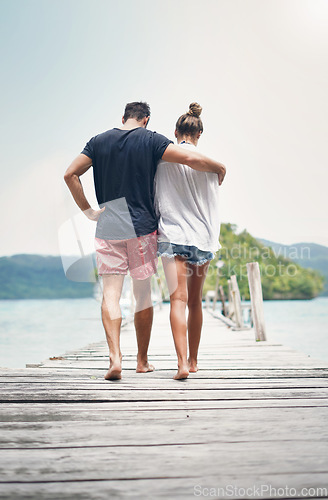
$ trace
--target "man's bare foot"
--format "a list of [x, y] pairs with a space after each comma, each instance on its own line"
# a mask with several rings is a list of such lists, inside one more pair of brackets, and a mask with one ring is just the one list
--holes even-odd
[[178, 367], [178, 371], [177, 372], [173, 378], [173, 379], [177, 380], [181, 380], [186, 379], [189, 375], [189, 370], [187, 365], [183, 365], [185, 366]]
[[197, 361], [193, 360], [188, 359], [190, 360], [188, 360], [189, 372], [191, 373], [195, 373], [199, 370], [198, 369]]
[[153, 365], [149, 364], [147, 355], [145, 356], [139, 356], [139, 353], [137, 356], [137, 365], [136, 372], [139, 373], [146, 373], [151, 372], [155, 370], [155, 368]]
[[155, 367], [147, 362], [148, 363], [138, 363], [136, 370], [137, 373], [144, 373], [151, 372], [155, 370]]
[[110, 367], [108, 371], [104, 377], [107, 380], [117, 380], [121, 379], [122, 366], [120, 361], [115, 361], [117, 362], [110, 361]]
[[197, 365], [191, 365], [189, 369], [189, 372], [192, 373], [196, 373], [199, 369]]

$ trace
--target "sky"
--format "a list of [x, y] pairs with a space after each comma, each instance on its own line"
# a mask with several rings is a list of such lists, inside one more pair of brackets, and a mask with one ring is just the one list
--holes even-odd
[[[220, 192], [221, 221], [235, 223], [240, 231], [246, 228], [252, 235], [281, 243], [314, 242], [328, 246], [327, 217], [328, 154], [327, 148], [328, 126], [328, 0], [166, 0], [126, 0], [122, 2], [107, 0], [0, 0], [2, 76], [1, 81], [1, 137], [0, 256], [27, 253], [56, 255], [67, 252], [74, 243], [71, 220], [74, 216], [79, 230], [89, 236], [94, 230], [93, 223], [85, 219], [74, 204], [63, 180], [64, 171], [92, 136], [120, 124], [125, 104], [137, 100], [149, 101], [152, 112], [149, 127], [174, 140], [174, 124], [194, 100], [202, 104], [204, 131], [198, 146], [200, 151], [224, 163], [228, 170]], [[81, 178], [92, 207], [97, 208], [91, 170]]]

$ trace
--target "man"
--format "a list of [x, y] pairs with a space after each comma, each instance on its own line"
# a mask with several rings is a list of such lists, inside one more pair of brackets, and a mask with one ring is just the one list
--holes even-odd
[[[121, 128], [115, 128], [94, 137], [87, 143], [83, 151], [71, 164], [65, 174], [64, 178], [77, 204], [89, 219], [97, 222], [96, 237], [95, 242], [98, 272], [103, 278], [102, 320], [109, 349], [110, 367], [104, 378], [110, 380], [120, 379], [122, 370], [120, 344], [121, 313], [119, 304], [125, 275], [129, 269], [133, 282], [133, 290], [136, 302], [134, 321], [138, 347], [136, 372], [142, 373], [153, 371], [154, 367], [148, 363], [147, 355], [153, 318], [150, 281], [152, 275], [156, 273], [157, 259], [157, 219], [154, 206], [154, 178], [159, 160], [185, 164], [197, 170], [217, 173], [221, 184], [225, 175], [225, 166], [196, 152], [191, 152], [175, 145], [164, 136], [146, 129], [150, 116], [149, 104], [142, 102], [134, 102], [126, 105]], [[92, 209], [85, 196], [80, 178], [91, 166], [93, 167], [95, 190], [100, 210]]]

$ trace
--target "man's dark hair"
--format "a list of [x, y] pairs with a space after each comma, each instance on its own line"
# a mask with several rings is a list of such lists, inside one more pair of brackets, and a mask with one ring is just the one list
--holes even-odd
[[123, 118], [124, 118], [124, 122], [131, 118], [133, 118], [137, 120], [137, 121], [141, 121], [144, 117], [146, 117], [150, 116], [150, 106], [145, 102], [133, 102], [126, 105]]

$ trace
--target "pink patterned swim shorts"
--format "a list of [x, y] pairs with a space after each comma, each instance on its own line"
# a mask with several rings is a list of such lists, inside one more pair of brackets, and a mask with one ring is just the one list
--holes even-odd
[[132, 279], [142, 280], [147, 278], [156, 273], [158, 260], [157, 257], [157, 230], [152, 233], [136, 238], [121, 240], [108, 240], [95, 238], [95, 242], [97, 266], [99, 275], [110, 274], [121, 274], [126, 275], [129, 271]]

